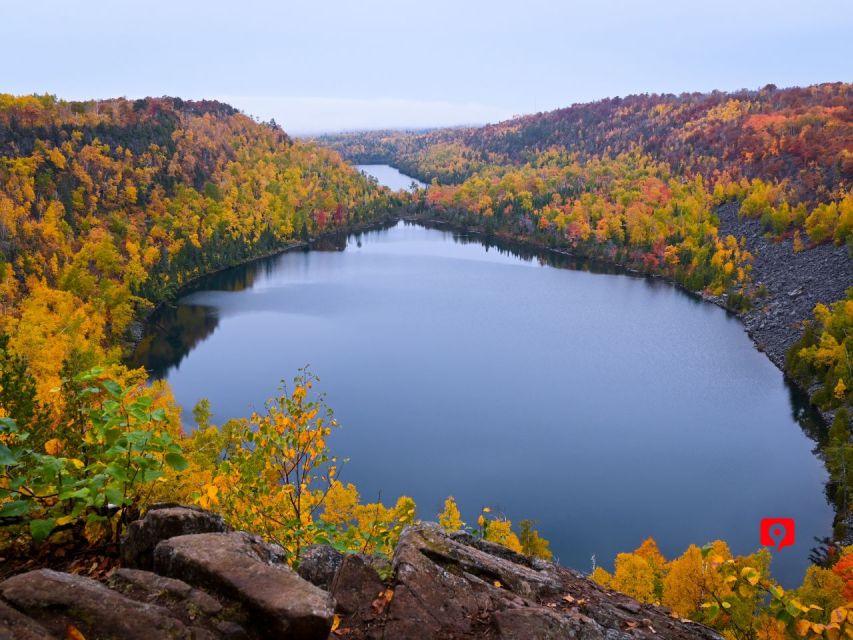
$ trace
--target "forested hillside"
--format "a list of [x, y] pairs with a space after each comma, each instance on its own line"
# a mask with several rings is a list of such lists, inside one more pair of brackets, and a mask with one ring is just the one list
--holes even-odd
[[[323, 137], [320, 142], [337, 150], [353, 162], [387, 162], [431, 184], [422, 197], [429, 214], [456, 225], [608, 260], [643, 272], [666, 276], [690, 289], [714, 297], [738, 312], [766, 304], [767, 287], [750, 276], [754, 260], [742, 238], [721, 233], [717, 206], [737, 201], [740, 215], [758, 219], [774, 241], [788, 240], [796, 253], [825, 242], [853, 246], [853, 86], [842, 82], [801, 88], [779, 89], [771, 85], [754, 92], [631, 96], [598, 101], [482, 127], [399, 133], [384, 131]], [[813, 393], [814, 403], [829, 410], [851, 403], [850, 331], [853, 320], [853, 303], [849, 296], [828, 310], [822, 306], [789, 359], [788, 371]], [[849, 269], [835, 277], [849, 280]]]
[[[79, 102], [0, 95], [0, 543], [4, 575], [46, 565], [102, 578], [118, 565], [117, 542], [138, 514], [159, 500], [190, 503], [218, 511], [232, 524], [280, 544], [287, 561], [296, 566], [308, 545], [329, 544], [340, 550], [388, 557], [418, 513], [411, 497], [365, 504], [355, 485], [339, 480], [342, 462], [331, 454], [327, 441], [338, 425], [310, 370], [303, 370], [257, 413], [214, 426], [205, 400], [192, 409], [196, 429], [188, 430], [167, 386], [121, 364], [130, 327], [156, 303], [169, 299], [192, 278], [333, 231], [378, 222], [402, 207], [467, 228], [606, 260], [672, 279], [739, 309], [763, 304], [761, 288], [751, 277], [752, 256], [741, 238], [721, 234], [717, 205], [738, 202], [741, 214], [761, 220], [771, 240], [785, 239], [797, 253], [823, 243], [849, 244], [853, 222], [850, 85], [835, 84], [805, 89], [609, 100], [487, 127], [412, 134], [356, 134], [323, 140], [357, 161], [385, 161], [436, 182], [411, 198], [377, 186], [328, 150], [291, 139], [275, 125], [257, 122], [224, 104], [168, 98]], [[786, 593], [770, 576], [767, 552], [735, 559], [722, 541], [666, 561], [651, 540], [633, 554], [620, 554], [612, 575], [598, 570], [596, 580], [650, 602], [666, 602], [676, 614], [700, 620], [735, 638], [850, 637], [853, 547], [825, 546], [800, 589]], [[849, 361], [853, 299], [817, 306], [814, 319], [790, 357], [789, 367], [820, 405], [837, 412], [823, 452], [831, 477], [831, 496], [842, 516], [850, 511], [853, 454], [847, 411], [853, 392]], [[467, 533], [530, 556], [549, 558], [552, 552], [528, 520], [514, 527], [504, 516], [484, 506]], [[449, 496], [437, 520], [448, 531], [464, 527], [456, 500]], [[491, 573], [481, 586], [504, 588]]]
[[[409, 200], [368, 179], [331, 151], [293, 140], [274, 124], [259, 123], [223, 104], [171, 98], [67, 102], [49, 96], [0, 96], [0, 516], [1, 576], [32, 566], [60, 566], [98, 575], [99, 567], [116, 565], [116, 543], [139, 512], [161, 499], [217, 508], [230, 522], [281, 544], [289, 562], [297, 565], [302, 549], [315, 542], [333, 543], [338, 549], [389, 555], [403, 527], [416, 519], [415, 502], [403, 495], [392, 505], [363, 503], [354, 484], [338, 482], [339, 461], [328, 452], [327, 438], [338, 425], [330, 409], [314, 389], [316, 376], [304, 369], [261, 412], [213, 426], [206, 400], [193, 409], [196, 429], [184, 423], [167, 385], [125, 365], [122, 358], [129, 328], [158, 302], [168, 301], [192, 278], [332, 232], [383, 222]], [[517, 535], [508, 520], [481, 516], [481, 536], [530, 554], [549, 556], [548, 546], [527, 523]], [[441, 519], [451, 527], [461, 526], [455, 501], [449, 497]]]
[[131, 321], [159, 301], [170, 298], [189, 279], [329, 230], [379, 219], [395, 204], [390, 194], [364, 178], [332, 152], [292, 140], [277, 126], [256, 122], [227, 105], [215, 102], [191, 102], [168, 98], [130, 101], [122, 99], [81, 103], [60, 101], [50, 97], [17, 97], [2, 95], [0, 99], [0, 304], [3, 310], [2, 324], [12, 350], [26, 357], [43, 393], [57, 386], [62, 365], [79, 360], [78, 368], [115, 357]]
[[848, 143], [853, 136], [850, 84], [834, 83], [802, 88], [779, 89], [771, 84], [758, 91], [721, 92], [668, 95], [647, 94], [601, 100], [475, 128], [444, 129], [418, 133], [383, 131], [323, 137], [322, 142], [340, 151], [346, 158], [356, 162], [390, 162], [405, 172], [427, 182], [437, 177], [441, 183], [458, 183], [490, 164], [522, 164], [554, 146], [578, 155], [580, 160], [603, 155], [613, 156], [636, 149], [670, 165], [675, 174], [701, 174], [712, 183], [726, 175], [733, 180], [772, 177], [788, 181], [795, 187], [797, 198], [833, 199], [849, 187], [853, 176], [853, 154]]

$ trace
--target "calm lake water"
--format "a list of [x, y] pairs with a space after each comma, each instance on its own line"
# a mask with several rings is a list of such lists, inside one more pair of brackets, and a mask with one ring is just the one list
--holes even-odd
[[137, 355], [155, 376], [168, 379], [190, 425], [192, 405], [203, 396], [210, 399], [216, 424], [261, 408], [282, 379], [309, 363], [343, 427], [331, 439], [334, 454], [349, 458], [342, 480], [356, 483], [364, 500], [392, 502], [402, 493], [416, 499], [420, 518], [434, 519], [447, 495], [454, 495], [471, 524], [485, 505], [513, 520], [532, 518], [562, 563], [588, 572], [592, 556], [610, 569], [616, 552], [632, 550], [652, 535], [667, 556], [678, 555], [690, 544], [725, 538], [739, 555], [759, 547], [759, 520], [764, 517], [795, 517], [798, 543], [775, 554], [773, 572], [788, 587], [800, 582], [814, 536], [830, 535], [833, 514], [824, 496], [825, 470], [813, 452], [817, 430], [779, 371], [753, 346], [735, 318], [660, 281], [626, 275], [555, 255], [548, 258], [519, 255], [449, 232], [401, 223], [391, 228], [348, 237], [337, 246], [283, 254], [208, 278], [172, 310], [154, 319]]
[[393, 190], [411, 190], [411, 186], [413, 182], [420, 188], [426, 186], [424, 183], [402, 173], [397, 169], [388, 165], [376, 164], [363, 164], [355, 167], [371, 177], [375, 177], [380, 184], [387, 186]]

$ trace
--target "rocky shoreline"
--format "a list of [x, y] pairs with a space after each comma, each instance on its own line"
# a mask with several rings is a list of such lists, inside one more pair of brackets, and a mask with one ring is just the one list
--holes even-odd
[[585, 640], [723, 640], [713, 629], [678, 617], [666, 608], [639, 603], [626, 595], [604, 589], [572, 569], [524, 556], [461, 531], [448, 533], [433, 523], [419, 522], [404, 529], [392, 561], [360, 554], [343, 555], [325, 544], [307, 548], [296, 573], [286, 565], [282, 548], [247, 533], [231, 530], [219, 515], [194, 507], [166, 504], [150, 508], [144, 518], [131, 524], [122, 544], [122, 566], [100, 580], [41, 568], [0, 581], [0, 639], [37, 640], [72, 638], [138, 640], [259, 640], [269, 638], [311, 640], [474, 639], [512, 640], [574, 638]]
[[[777, 240], [767, 239], [761, 220], [739, 216], [737, 202], [719, 206], [716, 213], [720, 220], [719, 233], [745, 240], [746, 247], [753, 256], [751, 276], [755, 287], [766, 293], [755, 299], [750, 311], [737, 313], [754, 344], [784, 373], [786, 353], [802, 334], [803, 322], [812, 318], [814, 306], [818, 303], [828, 304], [844, 298], [847, 288], [853, 286], [853, 261], [848, 247], [825, 244], [810, 246], [807, 237], [803, 237], [804, 250], [794, 253], [792, 238]], [[820, 411], [822, 418], [831, 423], [834, 412]], [[816, 389], [802, 389], [810, 396]]]

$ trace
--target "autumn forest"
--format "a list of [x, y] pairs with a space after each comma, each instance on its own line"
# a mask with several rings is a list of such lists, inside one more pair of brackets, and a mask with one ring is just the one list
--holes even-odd
[[[354, 484], [337, 479], [344, 461], [327, 444], [339, 425], [313, 369], [295, 370], [265, 407], [216, 425], [208, 401], [182, 409], [166, 383], [129, 364], [145, 322], [159, 306], [171, 304], [198, 278], [260, 257], [405, 218], [617, 266], [627, 272], [659, 277], [740, 315], [768, 305], [767, 287], [754, 275], [756, 260], [743, 237], [724, 232], [721, 211], [760, 224], [764, 241], [798, 254], [823, 245], [853, 250], [853, 84], [833, 83], [806, 87], [612, 98], [478, 127], [348, 133], [300, 139], [220, 102], [161, 98], [67, 101], [50, 95], [0, 96], [0, 554], [21, 566], [34, 561], [48, 566], [57, 549], [87, 559], [113, 554], [129, 523], [158, 501], [192, 504], [221, 513], [230, 524], [281, 545], [293, 567], [311, 544], [329, 544], [341, 551], [391, 557], [405, 526], [426, 519], [543, 560], [553, 558], [547, 537], [531, 520], [512, 521], [489, 506], [461, 505], [448, 495], [441, 513], [426, 513], [407, 495], [367, 501]], [[678, 557], [666, 558], [652, 538], [590, 572], [593, 581], [647, 603], [662, 604], [676, 617], [699, 621], [736, 640], [853, 637], [853, 554], [851, 406], [853, 402], [853, 281], [843, 298], [820, 301], [793, 331], [783, 368], [826, 423], [816, 452], [826, 469], [836, 524], [831, 536], [817, 543], [801, 587], [785, 590], [773, 579], [768, 549], [737, 557], [724, 541], [697, 540]], [[391, 191], [352, 165], [386, 163], [428, 184], [423, 189]], [[475, 522], [463, 522], [463, 508], [480, 508]]]

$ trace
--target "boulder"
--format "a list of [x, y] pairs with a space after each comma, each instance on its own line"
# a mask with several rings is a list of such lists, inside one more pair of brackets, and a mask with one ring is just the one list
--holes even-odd
[[189, 585], [181, 580], [157, 575], [151, 572], [141, 570], [122, 568], [115, 572], [108, 583], [110, 587], [127, 595], [133, 599], [166, 606], [180, 605], [191, 619], [200, 614], [207, 616], [215, 616], [222, 612], [223, 607], [220, 602], [208, 594]]
[[344, 555], [329, 545], [318, 545], [308, 546], [302, 553], [297, 571], [302, 578], [325, 590], [329, 589], [344, 559]]
[[406, 637], [435, 638], [464, 636], [473, 634], [479, 612], [493, 609], [489, 596], [480, 589], [474, 589], [458, 567], [454, 570], [449, 570], [446, 562], [435, 562], [437, 558], [447, 559], [451, 545], [456, 544], [444, 535], [437, 525], [421, 524], [405, 529], [402, 534], [394, 557], [393, 566], [396, 573], [393, 598], [388, 608], [384, 631], [385, 638]]
[[0, 601], [0, 640], [55, 640], [56, 636], [52, 635], [48, 630], [34, 620], [30, 618]]
[[155, 506], [148, 510], [143, 518], [131, 523], [121, 545], [122, 560], [125, 567], [150, 570], [152, 565], [153, 550], [160, 541], [181, 535], [216, 532], [225, 532], [230, 530], [222, 517], [198, 507], [164, 504]]
[[87, 638], [112, 638], [126, 640], [142, 640], [190, 638], [192, 633], [182, 622], [171, 616], [169, 611], [162, 607], [132, 600], [89, 578], [45, 569], [41, 569], [11, 577], [0, 584], [0, 597], [15, 608], [33, 619], [58, 637], [65, 637], [68, 624], [72, 624]]
[[254, 631], [263, 637], [298, 638], [308, 640], [312, 638], [327, 638], [332, 624], [334, 601], [329, 594], [300, 577], [282, 562], [283, 554], [280, 548], [263, 542], [260, 538], [241, 532], [229, 533], [210, 533], [178, 536], [158, 543], [154, 553], [154, 570], [159, 574], [179, 579], [194, 586], [239, 602], [251, 613], [250, 622]]
[[336, 611], [348, 615], [358, 614], [363, 619], [373, 617], [372, 604], [386, 588], [375, 569], [371, 566], [369, 558], [359, 554], [345, 556], [335, 577], [330, 590], [336, 602]]
[[[625, 595], [605, 590], [579, 573], [539, 559], [530, 558], [462, 532], [449, 534], [433, 523], [418, 523], [403, 530], [393, 561], [395, 576], [390, 588], [392, 593], [382, 618], [352, 630], [387, 639], [406, 637], [429, 638], [495, 637], [504, 639], [551, 638], [577, 638], [585, 640], [624, 640], [640, 638], [663, 638], [673, 640], [721, 640], [721, 636], [707, 627], [673, 618], [667, 610], [639, 603]], [[343, 576], [345, 560], [336, 582]]]

